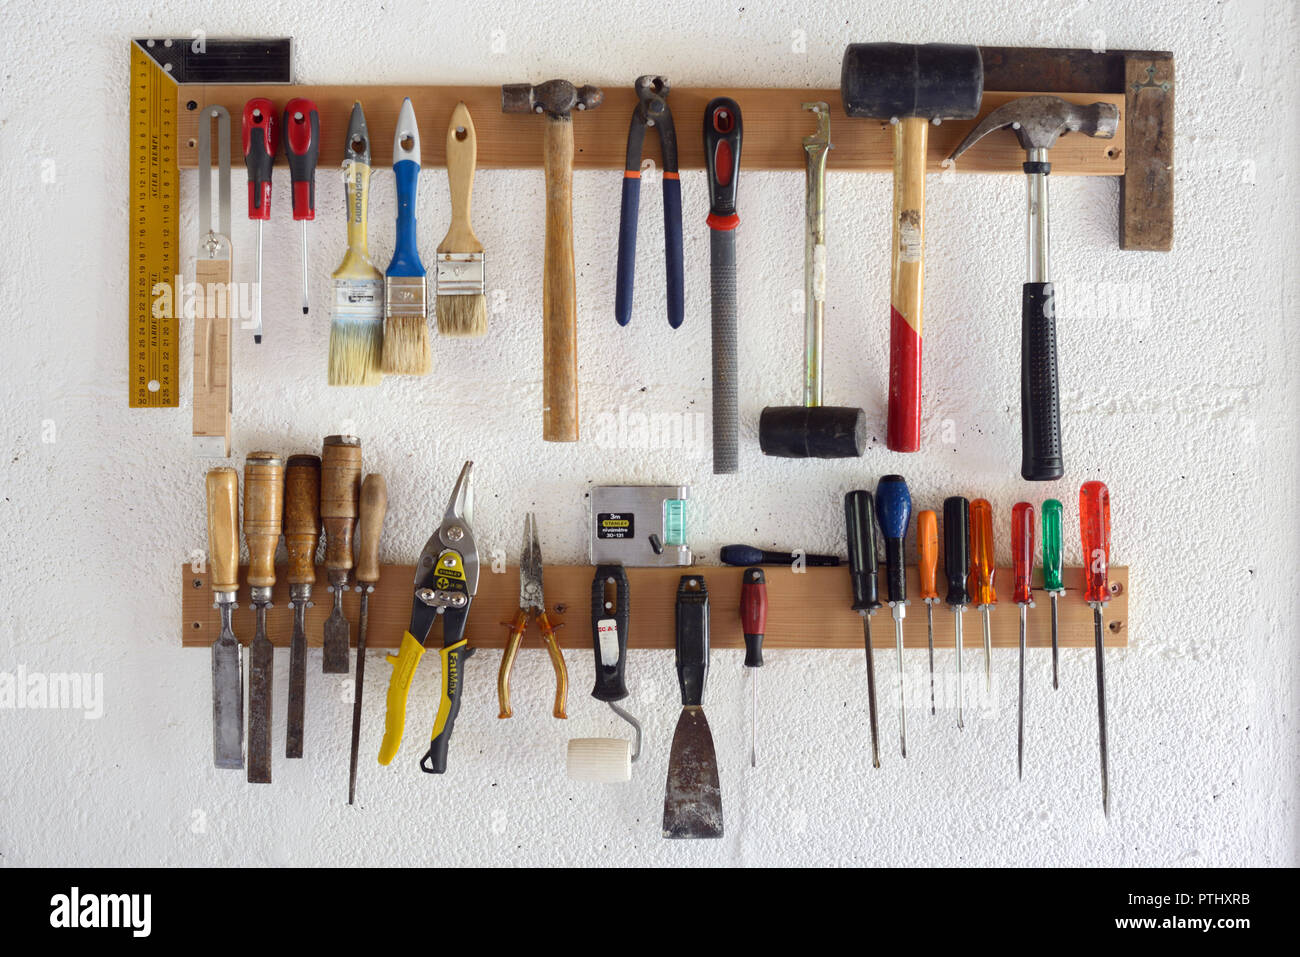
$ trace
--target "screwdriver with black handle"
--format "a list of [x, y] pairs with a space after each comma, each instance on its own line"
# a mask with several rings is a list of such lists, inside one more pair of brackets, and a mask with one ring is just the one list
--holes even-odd
[[387, 491], [384, 476], [371, 472], [362, 482], [359, 495], [358, 552], [355, 574], [360, 600], [356, 671], [355, 675], [349, 775], [349, 805], [353, 805], [355, 797], [364, 678], [365, 654], [368, 627], [369, 599], [380, 576], [378, 556], [379, 543], [387, 508]]
[[863, 623], [868, 685], [868, 701], [873, 767], [880, 768], [874, 666], [870, 622], [870, 618], [880, 606], [878, 595], [875, 510], [872, 494], [864, 490], [855, 490], [846, 494], [845, 505], [850, 578], [853, 598], [852, 608], [861, 615]]
[[934, 645], [933, 608], [939, 601], [936, 580], [938, 556], [938, 539], [937, 516], [933, 510], [923, 510], [918, 513], [916, 523], [917, 535], [919, 592], [927, 610], [927, 641], [929, 664], [931, 714], [935, 716]]
[[1079, 498], [1080, 523], [1084, 565], [1084, 596], [1094, 613], [1094, 621], [1100, 760], [1102, 783], [1103, 811], [1108, 816], [1109, 803], [1107, 729], [1105, 700], [1103, 624], [1104, 606], [1110, 598], [1108, 577], [1110, 538], [1110, 515], [1109, 494], [1106, 485], [1099, 481], [1089, 481], [1082, 485]]
[[963, 497], [948, 497], [944, 503], [944, 558], [947, 587], [946, 602], [953, 611], [956, 675], [957, 727], [963, 729], [963, 699], [964, 685], [962, 667], [963, 640], [962, 633], [962, 616], [970, 600], [967, 585], [970, 568], [969, 545], [969, 501]]
[[1012, 565], [1014, 585], [1013, 600], [1019, 607], [1019, 637], [1018, 726], [1017, 766], [1019, 778], [1023, 779], [1025, 684], [1025, 656], [1028, 609], [1035, 604], [1032, 597], [1031, 582], [1035, 544], [1035, 516], [1032, 504], [1021, 502], [1013, 506], [1011, 526]]
[[764, 570], [754, 566], [743, 573], [740, 609], [746, 651], [744, 665], [751, 673], [752, 708], [751, 713], [751, 767], [756, 767], [757, 714], [758, 710], [758, 669], [763, 666], [762, 646], [764, 639], [767, 611], [767, 595]]
[[907, 604], [907, 578], [904, 554], [904, 543], [911, 517], [911, 497], [904, 478], [900, 475], [887, 475], [879, 480], [876, 491], [875, 504], [880, 528], [885, 542], [887, 599], [894, 623], [897, 658], [897, 677], [899, 708], [901, 755], [906, 759], [906, 713], [904, 659], [904, 622]]
[[319, 116], [316, 105], [312, 100], [299, 97], [290, 100], [286, 105], [283, 116], [283, 128], [285, 152], [291, 175], [293, 219], [302, 223], [302, 311], [305, 316], [309, 311], [309, 296], [308, 222], [315, 219], [315, 176], [319, 152], [320, 138]]
[[985, 656], [986, 694], [991, 693], [991, 611], [997, 602], [994, 581], [996, 569], [994, 551], [992, 505], [985, 499], [977, 499], [970, 503], [970, 582], [968, 589], [971, 599], [981, 613]]
[[267, 635], [266, 613], [271, 604], [272, 590], [276, 580], [274, 558], [282, 528], [284, 478], [282, 460], [269, 452], [253, 452], [246, 459], [244, 477], [244, 534], [250, 561], [247, 575], [251, 602], [256, 612], [256, 630], [250, 649], [247, 779], [249, 783], [271, 783], [273, 679], [274, 648]]
[[285, 470], [284, 536], [288, 557], [287, 579], [290, 585], [290, 605], [295, 613], [290, 648], [286, 758], [301, 758], [303, 753], [307, 646], [306, 633], [306, 612], [312, 605], [311, 597], [316, 577], [315, 560], [320, 533], [320, 488], [321, 460], [317, 455], [300, 454], [289, 457]]
[[746, 545], [732, 544], [721, 547], [720, 559], [724, 564], [736, 566], [771, 565], [780, 565], [793, 566], [800, 563], [807, 567], [838, 567], [841, 562], [838, 556], [811, 554], [800, 552], [768, 550]]
[[1062, 576], [1063, 559], [1062, 536], [1062, 502], [1050, 498], [1042, 505], [1043, 569], [1044, 588], [1051, 601], [1051, 636], [1053, 689], [1059, 689], [1058, 659], [1059, 655], [1058, 630], [1058, 598], [1065, 593]]
[[258, 97], [249, 100], [244, 107], [241, 130], [242, 147], [248, 179], [248, 217], [257, 223], [256, 260], [256, 275], [253, 324], [254, 342], [261, 344], [263, 333], [262, 308], [262, 273], [263, 223], [269, 220], [272, 194], [272, 171], [278, 147], [278, 119], [273, 104], [268, 98]]

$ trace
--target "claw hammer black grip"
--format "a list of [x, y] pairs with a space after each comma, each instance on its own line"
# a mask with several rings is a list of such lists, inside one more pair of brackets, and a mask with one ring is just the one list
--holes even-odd
[[1021, 406], [1022, 420], [1022, 477], [1029, 481], [1049, 481], [1061, 478], [1064, 472], [1060, 426], [1056, 331], [1053, 283], [1024, 283], [1022, 306]]

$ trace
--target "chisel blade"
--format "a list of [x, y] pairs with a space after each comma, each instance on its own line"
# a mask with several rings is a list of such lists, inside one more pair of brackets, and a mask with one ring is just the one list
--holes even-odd
[[250, 648], [248, 771], [247, 777], [248, 783], [271, 783], [271, 751], [273, 671], [274, 649], [265, 632], [264, 610], [259, 609], [259, 620], [258, 629]]
[[308, 600], [294, 601], [294, 624], [290, 647], [290, 662], [286, 740], [286, 758], [301, 758], [303, 754], [304, 720], [305, 710], [306, 650], [305, 617]]
[[323, 634], [323, 674], [347, 674], [349, 670], [350, 623], [343, 615], [341, 589], [336, 588], [334, 608], [324, 625]]
[[664, 803], [663, 836], [667, 838], [696, 839], [720, 838], [723, 834], [723, 823], [720, 785], [713, 738], [702, 708], [684, 707], [679, 718], [672, 745]]
[[244, 768], [243, 751], [243, 694], [242, 649], [227, 624], [212, 648], [214, 763], [218, 769], [240, 769]]

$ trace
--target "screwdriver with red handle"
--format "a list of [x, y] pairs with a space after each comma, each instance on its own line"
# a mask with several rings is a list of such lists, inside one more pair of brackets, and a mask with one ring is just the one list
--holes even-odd
[[1079, 498], [1080, 523], [1084, 565], [1084, 597], [1094, 612], [1094, 619], [1099, 740], [1102, 783], [1103, 811], [1108, 817], [1108, 781], [1107, 736], [1103, 656], [1103, 620], [1104, 606], [1110, 597], [1108, 578], [1110, 537], [1110, 515], [1109, 494], [1106, 485], [1099, 481], [1088, 481], [1082, 485]]
[[243, 152], [248, 178], [248, 216], [257, 223], [256, 264], [256, 280], [253, 325], [255, 343], [262, 342], [262, 257], [263, 223], [269, 219], [272, 190], [272, 171], [278, 147], [278, 122], [273, 103], [267, 98], [260, 97], [249, 100], [244, 107], [241, 134]]
[[311, 99], [293, 98], [286, 104], [283, 120], [285, 152], [291, 174], [293, 219], [302, 223], [302, 311], [305, 316], [309, 310], [308, 288], [309, 284], [308, 234], [307, 223], [315, 218], [315, 180], [320, 140], [319, 117], [316, 105]]
[[934, 677], [933, 606], [940, 601], [936, 586], [936, 577], [938, 558], [938, 543], [937, 514], [932, 510], [923, 510], [918, 513], [916, 522], [917, 530], [918, 568], [920, 597], [927, 607], [927, 631], [930, 679], [931, 711], [932, 716], [936, 714]]
[[1019, 685], [1017, 766], [1019, 778], [1023, 778], [1025, 681], [1025, 657], [1027, 622], [1027, 610], [1034, 605], [1031, 587], [1031, 580], [1035, 547], [1035, 518], [1033, 505], [1021, 501], [1012, 508], [1011, 536], [1014, 588], [1013, 599], [1019, 608]]
[[970, 559], [971, 563], [969, 592], [973, 602], [981, 612], [982, 617], [986, 672], [986, 693], [991, 691], [991, 632], [990, 613], [996, 602], [996, 594], [994, 588], [995, 567], [993, 535], [992, 506], [986, 499], [977, 499], [970, 503]]
[[[742, 583], [740, 610], [746, 650], [744, 665], [747, 669], [757, 669], [763, 666], [762, 648], [767, 614], [767, 596], [764, 570], [753, 566], [744, 572]], [[756, 767], [757, 714], [758, 710], [758, 670], [751, 670], [752, 703], [751, 718], [751, 767]]]

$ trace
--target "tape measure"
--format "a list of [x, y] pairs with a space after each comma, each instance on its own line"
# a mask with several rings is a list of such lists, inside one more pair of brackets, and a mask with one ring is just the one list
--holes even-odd
[[129, 403], [132, 408], [178, 407], [179, 403], [178, 311], [181, 289], [177, 289], [179, 237], [179, 173], [177, 165], [177, 83], [134, 41], [131, 46], [130, 195], [130, 229], [129, 246], [131, 258], [129, 332]]

